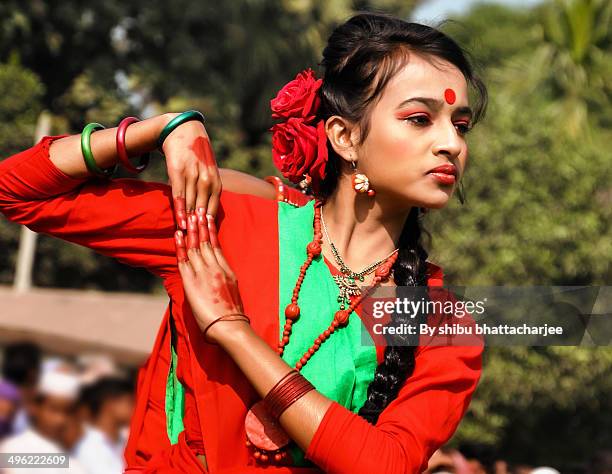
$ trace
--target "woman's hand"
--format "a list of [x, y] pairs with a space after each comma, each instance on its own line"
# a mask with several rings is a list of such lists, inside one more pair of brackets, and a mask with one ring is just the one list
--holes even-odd
[[[215, 220], [211, 215], [191, 214], [188, 219], [188, 229], [186, 242], [183, 232], [179, 229], [175, 233], [175, 238], [178, 266], [183, 282], [184, 290], [200, 329], [204, 331], [208, 325], [220, 316], [231, 313], [243, 313], [243, 306], [239, 292], [237, 279], [223, 255], [219, 245]], [[206, 340], [217, 341], [216, 335], [223, 331], [227, 330], [227, 326], [221, 322], [212, 326], [206, 335]], [[239, 321], [232, 321], [233, 325], [242, 323]]]
[[[222, 187], [219, 171], [209, 137], [203, 124], [198, 121], [188, 121], [171, 132], [165, 140], [162, 147], [167, 163], [167, 170], [172, 190], [176, 222], [179, 228], [187, 231], [187, 224], [188, 216], [198, 209], [202, 214], [216, 216]], [[168, 114], [170, 120], [179, 114]]]

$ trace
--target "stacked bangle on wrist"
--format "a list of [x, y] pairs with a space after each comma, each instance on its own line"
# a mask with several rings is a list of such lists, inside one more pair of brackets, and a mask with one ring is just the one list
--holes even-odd
[[158, 139], [157, 144], [159, 151], [163, 153], [162, 147], [165, 140], [171, 132], [179, 126], [186, 122], [195, 120], [199, 121], [204, 124], [205, 119], [202, 113], [198, 111], [194, 110], [190, 110], [182, 113], [171, 120], [163, 129]]
[[117, 169], [116, 163], [112, 168], [103, 169], [98, 166], [94, 158], [91, 148], [91, 135], [94, 131], [106, 129], [105, 127], [98, 123], [92, 122], [85, 126], [81, 134], [81, 148], [86, 167], [92, 173], [97, 176], [107, 178], [111, 177]]
[[125, 117], [119, 124], [117, 128], [116, 143], [117, 154], [120, 161], [127, 170], [133, 173], [140, 173], [147, 167], [150, 159], [150, 153], [143, 154], [140, 158], [139, 165], [137, 166], [132, 165], [127, 150], [125, 139], [127, 128], [132, 124], [140, 121], [140, 119], [133, 117]]
[[215, 345], [219, 345], [211, 341], [206, 338], [206, 334], [211, 327], [211, 326], [220, 321], [225, 321], [223, 320], [230, 321], [241, 320], [245, 321], [250, 324], [250, 318], [242, 313], [230, 313], [219, 317], [210, 323], [206, 327], [203, 332], [203, 336], [205, 341], [209, 343]]
[[283, 412], [296, 401], [307, 393], [315, 388], [298, 370], [292, 369], [289, 373], [284, 376], [268, 393], [263, 400], [267, 412], [277, 421]]

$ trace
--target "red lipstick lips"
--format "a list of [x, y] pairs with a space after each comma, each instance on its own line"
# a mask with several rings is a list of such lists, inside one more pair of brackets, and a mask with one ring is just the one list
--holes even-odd
[[457, 172], [457, 170], [455, 166], [451, 164], [445, 164], [434, 168], [426, 173], [430, 175], [434, 178], [439, 182], [443, 184], [451, 184], [455, 183]]

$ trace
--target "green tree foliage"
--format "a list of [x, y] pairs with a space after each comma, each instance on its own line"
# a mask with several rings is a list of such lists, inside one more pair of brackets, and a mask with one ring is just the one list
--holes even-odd
[[[31, 146], [32, 139], [38, 115], [42, 108], [41, 99], [44, 92], [44, 88], [38, 77], [31, 71], [22, 67], [18, 62], [16, 57], [12, 57], [8, 63], [0, 64], [0, 151], [4, 157], [18, 152]], [[13, 278], [15, 255], [19, 233], [19, 228], [3, 219], [0, 222], [0, 282], [5, 283], [11, 282]]]
[[15, 153], [30, 146], [38, 116], [42, 109], [41, 100], [44, 91], [44, 87], [37, 75], [30, 70], [23, 67], [16, 56], [12, 56], [7, 63], [0, 64], [0, 149], [3, 155]]

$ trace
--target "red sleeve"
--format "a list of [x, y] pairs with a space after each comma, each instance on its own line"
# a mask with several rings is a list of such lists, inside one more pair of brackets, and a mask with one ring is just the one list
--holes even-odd
[[[336, 402], [332, 403], [321, 422], [306, 452], [306, 457], [330, 474], [341, 473], [364, 474], [374, 472], [393, 474], [419, 473], [425, 470], [432, 453], [450, 439], [466, 411], [481, 374], [483, 345], [481, 338], [470, 338], [467, 345], [420, 345], [416, 352], [414, 372], [405, 382], [398, 395], [381, 413], [377, 422], [373, 425]], [[447, 323], [474, 326], [474, 320], [470, 317], [452, 317]], [[441, 278], [441, 271], [435, 275]]]
[[52, 141], [63, 136], [47, 136], [31, 148], [10, 157], [0, 163], [0, 211], [10, 220], [27, 226], [33, 230], [79, 244], [133, 266], [141, 266], [161, 276], [176, 271], [176, 261], [173, 237], [175, 227], [171, 203], [171, 191], [168, 185], [131, 179], [104, 180], [96, 179], [75, 179], [63, 173], [49, 160], [49, 146]]

